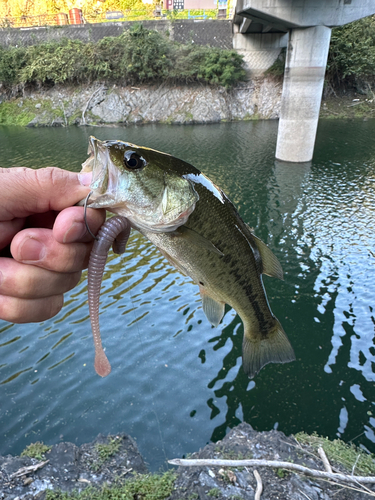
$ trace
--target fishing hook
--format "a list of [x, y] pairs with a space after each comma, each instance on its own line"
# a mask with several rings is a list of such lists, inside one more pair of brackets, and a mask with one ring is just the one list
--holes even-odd
[[92, 237], [97, 241], [98, 241], [98, 237], [93, 234], [87, 222], [87, 216], [86, 218], [87, 210], [87, 204], [90, 196], [92, 195], [93, 191], [90, 191], [85, 199], [84, 204], [84, 219], [86, 227], [87, 230]]

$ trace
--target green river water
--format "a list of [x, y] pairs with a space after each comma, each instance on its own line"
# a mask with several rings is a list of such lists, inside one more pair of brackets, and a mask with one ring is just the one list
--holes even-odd
[[101, 139], [121, 139], [170, 153], [195, 165], [224, 190], [237, 207], [242, 217], [276, 254], [284, 269], [284, 281], [266, 277], [264, 281], [272, 311], [280, 320], [294, 348], [297, 360], [291, 364], [266, 366], [254, 380], [248, 380], [241, 368], [242, 322], [228, 306], [222, 324], [216, 329], [210, 326], [203, 313], [197, 286], [177, 272], [146, 239], [134, 231], [124, 256], [109, 256], [102, 287], [101, 304], [102, 339], [113, 371], [105, 380], [97, 376], [93, 368], [94, 352], [88, 313], [86, 273], [78, 286], [66, 296], [64, 309], [53, 319], [37, 324], [13, 325], [0, 320], [0, 454], [19, 454], [27, 444], [40, 440], [51, 445], [62, 440], [79, 444], [93, 440], [99, 434], [125, 432], [134, 437], [151, 470], [166, 467], [166, 459], [183, 456], [223, 437], [229, 428], [244, 420], [258, 430], [280, 429], [287, 434], [302, 431], [340, 438], [375, 451], [375, 311], [375, 121], [320, 121], [313, 164], [291, 165], [274, 161], [277, 126], [276, 120], [212, 125], [176, 126], [161, 125], [137, 127], [44, 129], [0, 128], [0, 166], [59, 167], [77, 171], [86, 157], [88, 137], [92, 134]]

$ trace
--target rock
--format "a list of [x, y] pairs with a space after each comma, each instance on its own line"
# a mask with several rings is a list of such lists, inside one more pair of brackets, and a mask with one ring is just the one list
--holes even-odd
[[[294, 438], [287, 437], [281, 432], [273, 430], [268, 432], [255, 432], [249, 424], [243, 423], [230, 431], [222, 441], [210, 444], [188, 458], [213, 458], [240, 459], [246, 458], [288, 461], [305, 465], [307, 467], [323, 470], [320, 460], [314, 457], [309, 450], [304, 450], [298, 445]], [[241, 498], [245, 500], [253, 500], [256, 488], [256, 480], [253, 473], [254, 467], [241, 468], [237, 467], [230, 468], [231, 474], [223, 474], [220, 467], [179, 467], [174, 491], [168, 500], [190, 500], [194, 498], [202, 500]], [[260, 500], [304, 500], [308, 498], [312, 500], [328, 500], [334, 498], [338, 500], [365, 500], [369, 496], [363, 493], [359, 493], [325, 482], [298, 475], [292, 472], [274, 470], [268, 467], [257, 467], [262, 480], [263, 490]], [[234, 475], [236, 479], [234, 483], [231, 479]]]
[[[24, 500], [38, 499], [43, 500], [47, 489], [69, 492], [75, 490], [79, 491], [90, 485], [100, 485], [106, 482], [112, 482], [118, 477], [130, 477], [135, 473], [147, 473], [147, 468], [134, 440], [125, 434], [114, 436], [105, 437], [100, 434], [93, 443], [83, 445], [79, 447], [71, 443], [62, 443], [52, 446], [51, 450], [44, 455], [48, 463], [41, 468], [24, 476], [14, 478], [10, 477], [22, 468], [37, 464], [39, 461], [33, 458], [26, 457], [0, 456], [0, 492], [4, 494], [7, 500], [15, 500], [18, 496]], [[104, 461], [100, 459], [97, 446], [109, 443], [111, 439], [117, 439], [120, 444], [118, 452]]]
[[129, 114], [131, 110], [129, 106], [126, 105], [121, 97], [116, 93], [111, 93], [108, 95], [106, 95], [104, 99], [93, 107], [91, 109], [92, 114], [98, 117], [98, 120], [105, 123], [119, 123], [126, 122], [127, 115]]
[[60, 117], [56, 117], [58, 118], [54, 118], [51, 123], [51, 126], [56, 127], [60, 127], [65, 126], [64, 120]]
[[[204, 85], [170, 85], [162, 84], [158, 86], [127, 87], [113, 86], [109, 88], [96, 84], [78, 87], [58, 86], [38, 91], [33, 91], [32, 95], [26, 93], [14, 101], [19, 105], [23, 99], [22, 113], [28, 111], [37, 115], [29, 122], [28, 127], [77, 125], [97, 125], [155, 123], [174, 123], [178, 124], [197, 123], [216, 123], [224, 121], [265, 118], [279, 118], [282, 85], [269, 78], [264, 77], [254, 79], [228, 91], [223, 88]], [[26, 110], [25, 97], [31, 100], [38, 99], [38, 104], [33, 104]]]
[[49, 112], [45, 110], [41, 113], [40, 114], [35, 116], [27, 125], [27, 127], [44, 127], [53, 126], [55, 119]]
[[[123, 434], [116, 436], [107, 436], [99, 435], [94, 442], [77, 446], [71, 443], [58, 443], [45, 455], [48, 462], [41, 468], [24, 476], [12, 479], [11, 475], [24, 467], [36, 465], [39, 461], [25, 457], [0, 456], [0, 497], [9, 500], [43, 500], [47, 489], [55, 490], [59, 489], [65, 492], [80, 491], [88, 486], [99, 486], [105, 483], [110, 484], [119, 479], [125, 481], [132, 477], [133, 473], [147, 474], [147, 469], [134, 441], [127, 435]], [[294, 462], [311, 468], [323, 470], [323, 466], [319, 458], [307, 447], [301, 447], [293, 437], [287, 437], [280, 431], [256, 432], [249, 424], [243, 423], [230, 431], [224, 439], [216, 443], [210, 443], [198, 452], [193, 454], [191, 458], [217, 458], [236, 459], [253, 458]], [[234, 499], [253, 500], [257, 485], [254, 473], [254, 467], [236, 467], [226, 468], [210, 466], [200, 467], [178, 467], [173, 492], [167, 500], [194, 500]], [[262, 500], [331, 500], [367, 500], [368, 495], [327, 482], [314, 479], [291, 472], [264, 467], [257, 467], [263, 483]], [[100, 457], [98, 446], [115, 442], [118, 444], [118, 451], [104, 460]]]

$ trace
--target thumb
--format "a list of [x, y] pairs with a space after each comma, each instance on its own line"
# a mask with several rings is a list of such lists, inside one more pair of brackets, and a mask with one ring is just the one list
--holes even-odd
[[53, 167], [43, 168], [37, 170], [22, 167], [18, 168], [0, 168], [0, 184], [2, 193], [0, 203], [0, 221], [11, 220], [15, 218], [25, 217], [37, 213], [44, 213], [51, 210], [59, 211], [70, 206], [74, 205], [88, 194], [89, 190], [90, 174], [80, 174]]

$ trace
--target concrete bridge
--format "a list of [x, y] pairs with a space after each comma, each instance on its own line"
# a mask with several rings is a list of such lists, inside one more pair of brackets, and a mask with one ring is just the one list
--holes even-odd
[[251, 66], [261, 72], [269, 66], [279, 53], [281, 47], [286, 47], [286, 61], [276, 151], [276, 158], [283, 161], [296, 162], [304, 162], [312, 160], [317, 127], [332, 27], [343, 25], [375, 13], [375, 0], [237, 0], [234, 18], [234, 31], [233, 46], [252, 59]]
[[[261, 74], [272, 65], [280, 53], [281, 48], [286, 47], [287, 53], [276, 152], [276, 158], [283, 161], [296, 162], [306, 162], [312, 160], [331, 33], [331, 27], [345, 24], [375, 13], [375, 0], [237, 0], [232, 30], [232, 21], [210, 20], [204, 21], [182, 20], [170, 21], [166, 20], [144, 21], [145, 27], [163, 32], [169, 31], [169, 40], [187, 43], [206, 44], [223, 48], [234, 48], [244, 55], [253, 74]], [[118, 36], [126, 29], [131, 28], [132, 22], [115, 22], [101, 24], [62, 26], [58, 29], [45, 27], [30, 29], [0, 29], [0, 46], [28, 45], [44, 41], [58, 40], [64, 37], [79, 39], [83, 41], [97, 41], [106, 36]]]

